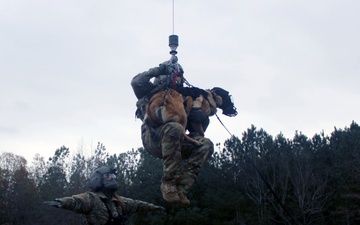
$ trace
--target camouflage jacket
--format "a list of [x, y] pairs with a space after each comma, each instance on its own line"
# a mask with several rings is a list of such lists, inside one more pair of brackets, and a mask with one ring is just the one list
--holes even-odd
[[[137, 108], [136, 117], [142, 120], [144, 119], [146, 105], [152, 95], [160, 91], [165, 89], [173, 82], [175, 69], [172, 67], [177, 67], [183, 74], [183, 70], [180, 64], [176, 63], [174, 64], [168, 63], [171, 61], [166, 61], [162, 63], [157, 67], [151, 68], [147, 71], [138, 74], [131, 80], [131, 85], [136, 96], [138, 100], [136, 104]], [[175, 80], [175, 86], [182, 86], [183, 80], [178, 76]], [[156, 78], [152, 81], [151, 80], [152, 78]]]
[[116, 194], [113, 195], [112, 199], [108, 199], [103, 193], [99, 192], [93, 192], [89, 191], [81, 194], [75, 195], [71, 197], [66, 197], [55, 199], [61, 202], [62, 208], [75, 211], [76, 213], [84, 214], [89, 225], [102, 225], [106, 224], [110, 217], [109, 212], [110, 211], [112, 215], [112, 218], [118, 218], [122, 216], [129, 215], [132, 213], [144, 211], [151, 211], [156, 210], [156, 206], [153, 204], [141, 201], [123, 197]]

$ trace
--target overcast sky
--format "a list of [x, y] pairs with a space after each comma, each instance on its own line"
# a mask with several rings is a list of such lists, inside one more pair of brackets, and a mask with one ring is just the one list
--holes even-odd
[[[360, 1], [356, 0], [202, 0], [175, 0], [174, 28], [172, 17], [172, 0], [78, 0], [74, 1], [22, 0], [0, 0], [0, 152], [12, 152], [25, 157], [30, 161], [37, 152], [46, 158], [53, 155], [56, 149], [64, 145], [74, 152], [81, 149], [90, 151], [96, 147], [97, 142], [102, 142], [110, 153], [118, 153], [141, 147], [140, 130], [141, 121], [134, 117], [136, 99], [130, 85], [133, 76], [169, 59], [168, 38], [173, 32], [179, 36], [178, 58], [185, 71], [184, 77], [193, 85], [205, 89], [217, 86], [227, 90], [232, 94], [239, 116], [230, 118], [218, 112], [219, 117], [230, 132], [239, 137], [253, 124], [274, 136], [282, 132], [286, 138], [292, 139], [297, 129], [309, 137], [322, 131], [329, 135], [337, 128], [346, 128], [354, 121], [360, 123], [360, 42]], [[215, 143], [222, 143], [231, 136], [214, 116], [211, 121], [206, 134]]]

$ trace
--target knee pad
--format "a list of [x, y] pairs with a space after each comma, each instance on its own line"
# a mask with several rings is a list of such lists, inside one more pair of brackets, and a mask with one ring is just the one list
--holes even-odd
[[210, 153], [211, 155], [214, 151], [214, 146], [213, 142], [209, 139], [207, 138], [203, 138], [202, 143], [203, 143], [202, 147], [203, 149], [207, 149]]

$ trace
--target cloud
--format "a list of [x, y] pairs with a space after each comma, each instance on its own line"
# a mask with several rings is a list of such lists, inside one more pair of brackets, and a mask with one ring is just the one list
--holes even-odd
[[[297, 129], [310, 136], [323, 129], [329, 134], [334, 127], [344, 127], [359, 119], [360, 109], [355, 103], [360, 96], [358, 87], [359, 79], [359, 16], [358, 12], [360, 4], [356, 1], [310, 1], [292, 2], [280, 0], [268, 1], [175, 1], [174, 24], [172, 20], [172, 2], [135, 0], [101, 2], [97, 1], [14, 1], [6, 0], [0, 2], [0, 50], [0, 98], [1, 104], [0, 151], [12, 151], [30, 158], [37, 153], [50, 157], [58, 147], [64, 145], [76, 152], [84, 143], [95, 147], [98, 141], [102, 142], [110, 152], [117, 153], [141, 146], [140, 133], [140, 121], [134, 118], [136, 99], [129, 83], [133, 76], [169, 59], [168, 36], [174, 32], [179, 36], [178, 58], [185, 71], [185, 76], [192, 85], [203, 88], [222, 87], [232, 94], [239, 113], [234, 119], [218, 114], [221, 120], [232, 133], [239, 136], [253, 124], [273, 135], [283, 132], [290, 139]], [[213, 116], [206, 135], [215, 143], [224, 141], [230, 135]]]

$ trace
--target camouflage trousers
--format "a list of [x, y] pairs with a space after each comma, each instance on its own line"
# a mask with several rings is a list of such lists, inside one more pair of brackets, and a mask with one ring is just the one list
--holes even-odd
[[179, 190], [185, 193], [193, 184], [201, 169], [204, 164], [214, 151], [213, 143], [207, 138], [197, 135], [191, 137], [197, 140], [201, 140], [203, 144], [202, 146], [196, 146], [184, 139], [183, 132], [183, 128], [181, 124], [174, 122], [170, 122], [156, 128], [151, 128], [145, 124], [142, 125], [142, 140], [144, 148], [151, 154], [156, 157], [163, 159], [163, 181], [175, 181]]

